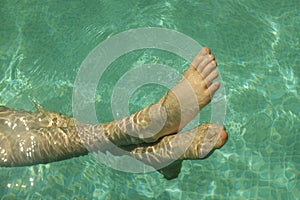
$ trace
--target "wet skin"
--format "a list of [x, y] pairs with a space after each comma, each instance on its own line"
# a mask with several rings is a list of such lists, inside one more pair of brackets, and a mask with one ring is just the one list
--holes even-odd
[[[73, 157], [84, 155], [92, 151], [106, 151], [111, 142], [120, 147], [129, 146], [135, 146], [130, 148], [129, 154], [134, 157], [150, 165], [155, 165], [159, 162], [170, 162], [174, 157], [168, 155], [176, 154], [177, 149], [187, 148], [185, 141], [189, 141], [189, 147], [176, 158], [177, 160], [192, 159], [200, 159], [204, 158], [217, 148], [221, 148], [227, 140], [228, 136], [224, 126], [209, 123], [205, 123], [185, 133], [175, 134], [178, 132], [197, 115], [200, 110], [210, 102], [212, 97], [219, 87], [221, 83], [215, 81], [218, 75], [216, 68], [217, 64], [209, 49], [204, 47], [195, 58], [187, 70], [183, 74], [183, 78], [164, 96], [157, 102], [123, 119], [101, 124], [93, 125], [77, 122], [74, 118], [64, 115], [42, 109], [40, 106], [36, 105], [37, 112], [32, 112], [20, 110], [15, 110], [4, 107], [0, 107], [0, 166], [13, 167], [47, 163], [67, 159]], [[146, 156], [145, 152], [151, 153], [152, 157]], [[155, 127], [161, 127], [158, 131]]]

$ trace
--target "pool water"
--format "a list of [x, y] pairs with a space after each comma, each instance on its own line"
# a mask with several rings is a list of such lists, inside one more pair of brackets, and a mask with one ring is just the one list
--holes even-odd
[[[136, 28], [151, 27], [162, 27], [178, 31], [192, 38], [202, 45], [210, 47], [218, 62], [219, 70], [226, 92], [226, 118], [224, 123], [229, 134], [229, 139], [223, 148], [214, 152], [209, 158], [204, 160], [184, 161], [182, 171], [177, 179], [167, 180], [157, 172], [142, 174], [127, 173], [112, 169], [102, 164], [91, 155], [49, 164], [17, 168], [0, 168], [0, 199], [243, 199], [300, 199], [300, 37], [300, 2], [296, 0], [284, 1], [275, 0], [258, 1], [235, 0], [225, 1], [155, 1], [147, 2], [129, 0], [116, 2], [112, 1], [92, 0], [84, 2], [79, 0], [69, 1], [16, 1], [0, 0], [0, 104], [17, 109], [35, 110], [31, 98], [35, 99], [45, 108], [72, 116], [72, 92], [77, 73], [81, 64], [91, 50], [104, 40], [124, 31]], [[110, 101], [114, 86], [122, 74], [134, 67], [146, 63], [159, 63], [171, 66], [182, 73], [188, 64], [185, 60], [173, 54], [159, 50], [143, 49], [126, 54], [115, 61], [104, 74], [98, 85], [95, 105], [99, 122], [112, 120]], [[156, 85], [146, 85], [135, 92], [130, 101], [129, 110], [133, 112], [159, 99], [167, 89]], [[210, 120], [209, 105], [201, 115], [201, 121]]]

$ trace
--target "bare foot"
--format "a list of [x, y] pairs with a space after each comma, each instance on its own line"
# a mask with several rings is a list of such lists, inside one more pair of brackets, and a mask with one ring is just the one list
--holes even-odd
[[201, 159], [205, 158], [211, 154], [214, 149], [220, 148], [226, 143], [228, 136], [224, 126], [220, 126], [216, 124], [210, 123], [204, 123], [194, 129], [184, 133], [166, 136], [162, 138], [159, 142], [149, 146], [137, 147], [131, 150], [131, 155], [136, 158], [158, 169], [163, 165], [172, 162], [176, 160], [197, 159]]
[[158, 135], [159, 138], [170, 133], [176, 132], [181, 129], [197, 115], [200, 110], [210, 102], [212, 97], [219, 87], [221, 83], [217, 82], [212, 82], [218, 77], [218, 73], [216, 69], [217, 65], [214, 56], [210, 52], [209, 48], [204, 47], [198, 54], [194, 59], [188, 69], [184, 72], [183, 76], [184, 78], [175, 86], [172, 89], [167, 95], [160, 100], [161, 103], [166, 110], [168, 114], [168, 118], [166, 121], [165, 128]]
[[161, 173], [168, 179], [172, 179], [178, 177], [181, 170], [182, 161], [188, 159], [202, 159], [208, 157], [215, 149], [220, 148], [226, 143], [228, 136], [226, 132], [225, 127], [210, 123], [204, 123], [194, 129], [184, 133], [166, 136], [157, 142], [151, 145], [147, 144], [143, 146], [136, 147], [130, 150], [130, 154], [135, 158], [147, 164], [152, 166]]
[[214, 82], [218, 75], [216, 68], [217, 64], [214, 57], [210, 52], [209, 48], [204, 47], [198, 54], [183, 75], [183, 79], [176, 85], [159, 101], [137, 112], [129, 117], [116, 121], [100, 125], [110, 140], [113, 141], [118, 145], [136, 144], [144, 142], [154, 142], [162, 137], [179, 131], [196, 116], [201, 109], [211, 101], [211, 98], [218, 89], [221, 83], [217, 82]]

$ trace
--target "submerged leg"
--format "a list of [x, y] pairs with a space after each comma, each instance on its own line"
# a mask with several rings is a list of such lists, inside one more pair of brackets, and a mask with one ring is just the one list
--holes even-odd
[[38, 112], [34, 112], [22, 110], [16, 110], [8, 108], [4, 106], [0, 106], [0, 132], [14, 132], [32, 129], [44, 128], [49, 127], [66, 127], [75, 126], [74, 118], [69, 116], [54, 112], [43, 109], [41, 106], [35, 103], [36, 108]]
[[[0, 132], [0, 166], [10, 167], [23, 166], [48, 163], [85, 155], [91, 152], [91, 149], [88, 150], [78, 135], [75, 127], [62, 128], [56, 127], [51, 128], [43, 128], [31, 130], [30, 133], [23, 131], [16, 134], [9, 134]], [[139, 160], [158, 169], [169, 164], [175, 160], [194, 159], [200, 159], [206, 157], [215, 148], [219, 148], [227, 141], [227, 134], [222, 126], [206, 123], [196, 128], [185, 133], [181, 133], [164, 137], [159, 141], [154, 144], [148, 144], [144, 143], [143, 146], [139, 146], [131, 147], [129, 154]], [[94, 151], [110, 151], [111, 146], [108, 139], [101, 134], [98, 134], [98, 138], [90, 137], [91, 140], [102, 140], [93, 150]], [[86, 126], [82, 132], [97, 132], [94, 126]], [[115, 152], [110, 152], [114, 154]]]

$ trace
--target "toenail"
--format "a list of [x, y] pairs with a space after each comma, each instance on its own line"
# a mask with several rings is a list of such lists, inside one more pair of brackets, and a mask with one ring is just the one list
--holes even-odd
[[208, 47], [204, 47], [206, 52], [209, 54], [210, 54], [210, 49]]
[[213, 76], [217, 77], [219, 74], [217, 70], [216, 69], [213, 73]]

